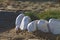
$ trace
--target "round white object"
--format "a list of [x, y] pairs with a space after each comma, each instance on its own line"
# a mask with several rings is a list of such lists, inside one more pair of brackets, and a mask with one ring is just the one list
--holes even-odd
[[24, 14], [21, 14], [17, 16], [15, 24], [16, 26], [15, 30], [16, 29], [17, 31], [19, 27], [20, 29], [20, 25], [22, 20], [24, 16]]
[[39, 20], [37, 20], [30, 22], [27, 26], [27, 28], [28, 32], [32, 32], [37, 30], [37, 21]]
[[49, 25], [50, 31], [54, 34], [60, 34], [60, 20], [56, 19], [50, 19], [49, 21]]
[[29, 16], [25, 16], [22, 20], [20, 27], [21, 30], [26, 30], [27, 28], [28, 22], [29, 24], [31, 20]]
[[38, 30], [40, 30], [44, 32], [49, 32], [48, 27], [48, 21], [44, 20], [42, 20], [42, 19], [38, 21], [37, 24]]

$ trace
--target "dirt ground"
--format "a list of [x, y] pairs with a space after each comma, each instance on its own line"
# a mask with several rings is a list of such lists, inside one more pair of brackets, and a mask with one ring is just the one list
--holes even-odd
[[5, 10], [9, 11], [8, 10], [10, 11], [13, 10], [11, 11], [16, 10], [14, 11], [19, 10], [23, 10], [33, 12], [39, 13], [45, 11], [49, 9], [60, 9], [60, 3], [59, 2], [49, 1], [40, 1], [34, 0], [36, 1], [30, 0], [28, 1], [24, 0], [26, 1], [22, 0], [20, 1], [8, 1], [0, 2], [0, 9]]
[[52, 34], [48, 33], [40, 32], [42, 31], [37, 31], [30, 33], [26, 31], [20, 31], [19, 35], [18, 33], [17, 35], [14, 28], [9, 30], [8, 30], [4, 32], [1, 32], [0, 35], [0, 40], [27, 40], [32, 39], [45, 40], [56, 40], [56, 36]]
[[[31, 1], [24, 1], [14, 2], [10, 2], [6, 1], [2, 3], [0, 3], [0, 9], [5, 10], [25, 10], [38, 13], [45, 11], [49, 9], [55, 9], [58, 10], [56, 9], [60, 10], [60, 4], [59, 3], [51, 2], [41, 2], [35, 1], [37, 2]], [[13, 28], [6, 28], [8, 29], [4, 28], [0, 28], [0, 40], [28, 40], [32, 39], [43, 40], [60, 40], [60, 39], [56, 39], [56, 35], [54, 35], [50, 33], [46, 33], [39, 31], [34, 32], [30, 33], [26, 31], [20, 31], [20, 33], [18, 34], [16, 34], [15, 27]]]

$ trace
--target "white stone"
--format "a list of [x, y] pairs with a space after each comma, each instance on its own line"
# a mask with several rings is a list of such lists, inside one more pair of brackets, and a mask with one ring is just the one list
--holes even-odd
[[16, 29], [17, 31], [19, 27], [20, 29], [20, 25], [22, 20], [24, 16], [24, 14], [21, 14], [17, 16], [15, 24], [16, 26], [15, 30]]
[[37, 20], [30, 22], [27, 26], [28, 33], [29, 32], [33, 32], [37, 30], [37, 21], [39, 20]]
[[38, 30], [45, 32], [49, 32], [48, 27], [48, 21], [42, 19], [38, 21], [37, 24]]
[[25, 16], [22, 20], [20, 27], [21, 30], [26, 30], [27, 28], [28, 22], [29, 24], [31, 20], [29, 16]]
[[54, 34], [60, 34], [60, 20], [56, 19], [50, 19], [49, 21], [49, 25], [50, 31]]

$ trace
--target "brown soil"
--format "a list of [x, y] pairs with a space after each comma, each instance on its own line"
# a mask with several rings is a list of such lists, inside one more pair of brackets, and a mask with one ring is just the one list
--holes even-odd
[[30, 33], [26, 31], [20, 31], [19, 35], [18, 33], [17, 35], [16, 32], [14, 28], [13, 29], [5, 31], [5, 32], [0, 33], [0, 40], [25, 40], [34, 39], [47, 40], [56, 40], [56, 36], [52, 34], [46, 33], [39, 31], [37, 31]]
[[8, 1], [0, 2], [0, 9], [7, 10], [7, 11], [10, 10], [11, 11], [12, 10], [16, 10], [14, 11], [19, 10], [25, 10], [38, 13], [45, 11], [48, 9], [52, 9], [50, 8], [54, 9], [52, 8], [60, 9], [60, 4], [57, 2], [51, 1], [53, 2], [45, 1], [41, 1], [37, 0], [39, 1], [35, 0], [36, 1], [30, 0], [27, 1], [25, 0], [26, 1], [22, 0], [20, 1]]

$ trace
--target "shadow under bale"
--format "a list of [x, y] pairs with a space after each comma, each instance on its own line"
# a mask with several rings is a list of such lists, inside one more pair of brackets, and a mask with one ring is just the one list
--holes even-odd
[[53, 33], [47, 33], [40, 31], [37, 31], [33, 32], [33, 34], [34, 35], [38, 38], [36, 39], [47, 40], [56, 40], [56, 37], [58, 36], [51, 34]]

